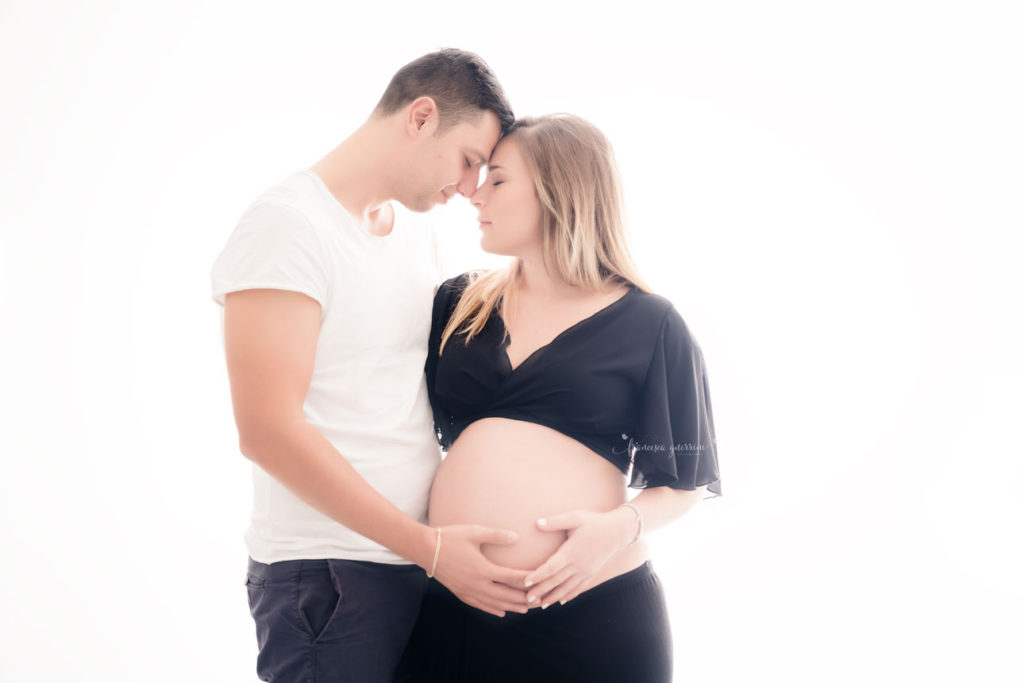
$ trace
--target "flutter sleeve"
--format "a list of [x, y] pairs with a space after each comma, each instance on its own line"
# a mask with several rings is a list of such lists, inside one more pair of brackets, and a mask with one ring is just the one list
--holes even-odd
[[446, 451], [450, 448], [455, 434], [451, 415], [440, 405], [435, 390], [441, 337], [460, 295], [466, 284], [466, 274], [445, 281], [440, 284], [434, 296], [425, 372], [428, 395], [433, 413], [436, 434], [441, 447]]
[[635, 435], [631, 444], [632, 466], [629, 487], [634, 488], [665, 486], [675, 489], [693, 490], [705, 484], [710, 498], [721, 496], [715, 432], [708, 380], [702, 350], [676, 309], [670, 305], [661, 327], [640, 394]]

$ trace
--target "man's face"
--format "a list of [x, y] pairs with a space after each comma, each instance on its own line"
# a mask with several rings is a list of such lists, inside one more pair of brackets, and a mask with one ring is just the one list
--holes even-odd
[[478, 118], [465, 120], [438, 136], [426, 133], [415, 147], [401, 185], [397, 200], [411, 210], [425, 212], [437, 205], [445, 203], [458, 192], [468, 198], [478, 187], [480, 169], [487, 161], [500, 136], [500, 122], [493, 112], [484, 109]]

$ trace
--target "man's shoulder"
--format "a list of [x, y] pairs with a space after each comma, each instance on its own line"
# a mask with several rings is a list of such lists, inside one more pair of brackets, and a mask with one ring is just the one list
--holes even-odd
[[303, 168], [291, 173], [277, 182], [267, 187], [254, 199], [253, 203], [266, 203], [287, 206], [301, 212], [308, 212], [316, 203], [318, 199], [317, 188], [312, 177]]
[[303, 187], [299, 172], [295, 172], [286, 178], [260, 191], [250, 202], [242, 212], [239, 222], [244, 223], [267, 217], [290, 222], [313, 222], [313, 214], [310, 193], [307, 187]]

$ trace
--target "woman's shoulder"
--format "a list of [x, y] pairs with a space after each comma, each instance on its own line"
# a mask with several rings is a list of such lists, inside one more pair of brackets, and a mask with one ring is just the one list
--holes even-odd
[[438, 288], [439, 295], [443, 292], [448, 295], [455, 294], [461, 294], [468, 286], [482, 275], [490, 271], [477, 269], [468, 271], [443, 281]]
[[434, 298], [434, 308], [435, 316], [444, 315], [446, 320], [454, 310], [467, 287], [488, 271], [480, 270], [471, 270], [445, 280], [437, 288]]
[[678, 314], [672, 302], [662, 295], [642, 289], [632, 284], [632, 305], [631, 310], [633, 314], [652, 324], [660, 325], [671, 311]]
[[648, 328], [653, 327], [660, 334], [669, 336], [678, 341], [687, 340], [695, 343], [689, 327], [680, 312], [671, 300], [657, 293], [649, 292], [636, 288], [634, 294], [634, 314], [637, 318], [634, 323]]

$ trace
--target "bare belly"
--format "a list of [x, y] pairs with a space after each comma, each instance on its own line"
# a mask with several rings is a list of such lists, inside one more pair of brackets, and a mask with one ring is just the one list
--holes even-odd
[[[535, 519], [573, 510], [609, 511], [627, 500], [624, 475], [610, 462], [580, 443], [557, 431], [537, 424], [502, 418], [486, 418], [473, 423], [462, 432], [440, 465], [432, 485], [428, 515], [430, 525], [475, 524], [516, 531], [518, 541], [509, 545], [483, 544], [480, 549], [489, 560], [506, 567], [532, 569], [541, 565], [568, 538], [565, 531], [543, 531], [537, 528]], [[640, 565], [648, 558], [648, 545], [642, 540], [618, 551], [595, 576], [584, 584], [585, 590]]]

